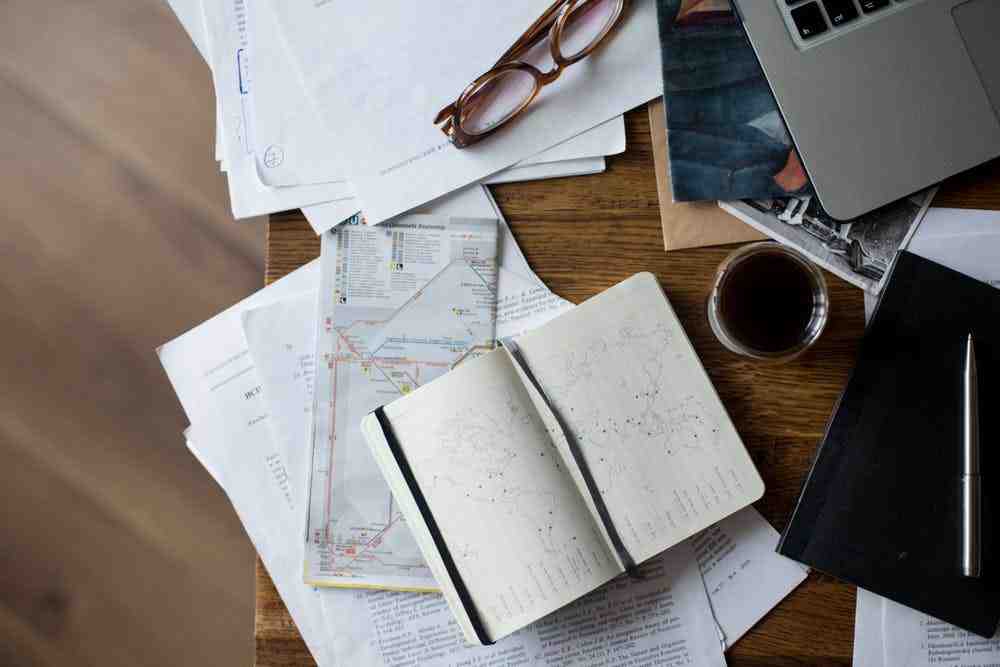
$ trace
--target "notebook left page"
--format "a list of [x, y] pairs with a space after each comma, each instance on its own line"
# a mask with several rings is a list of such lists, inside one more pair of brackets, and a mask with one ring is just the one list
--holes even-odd
[[[621, 573], [621, 567], [602, 535], [507, 354], [499, 350], [460, 365], [456, 370], [383, 408], [393, 432], [490, 639], [496, 640], [571, 602]], [[393, 466], [372, 438], [368, 439], [384, 470]], [[445, 594], [459, 619], [466, 614], [453, 595]], [[418, 540], [431, 563], [438, 555], [427, 541]]]

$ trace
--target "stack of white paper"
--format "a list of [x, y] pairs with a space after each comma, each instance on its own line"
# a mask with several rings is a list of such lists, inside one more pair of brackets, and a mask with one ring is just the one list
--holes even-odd
[[[660, 94], [658, 60], [643, 68], [642, 86], [625, 94], [622, 82], [616, 82], [618, 95], [601, 95], [596, 92], [607, 84], [608, 74], [590, 76], [595, 109], [580, 102], [579, 82], [566, 81], [564, 105], [572, 107], [571, 122], [548, 123], [543, 130], [520, 131], [515, 150], [491, 145], [462, 153], [450, 147], [439, 147], [442, 158], [396, 170], [395, 178], [365, 189], [366, 199], [359, 198], [353, 183], [367, 174], [367, 164], [384, 137], [375, 132], [377, 124], [389, 123], [392, 148], [384, 159], [395, 160], [416, 129], [403, 122], [413, 116], [398, 108], [373, 109], [364, 104], [349, 109], [343, 122], [320, 103], [311, 84], [316, 69], [348, 71], [357, 64], [356, 42], [340, 41], [327, 31], [343, 18], [360, 22], [346, 32], [353, 35], [364, 25], [379, 26], [373, 39], [381, 41], [391, 37], [383, 32], [399, 21], [373, 21], [372, 10], [401, 20], [410, 18], [409, 2], [384, 5], [357, 4], [358, 14], [340, 18], [333, 12], [312, 13], [328, 3], [272, 3], [268, 0], [168, 0], [213, 73], [217, 108], [216, 157], [228, 179], [234, 217], [244, 218], [300, 207], [318, 234], [328, 230], [363, 209], [367, 223], [375, 223], [415, 208], [474, 182], [497, 183], [599, 173], [605, 169], [605, 157], [625, 150], [623, 111]], [[386, 48], [386, 58], [396, 63], [367, 63], [351, 83], [379, 89], [378, 96], [394, 95], [400, 87], [423, 92], [421, 79], [434, 80], [442, 63], [420, 59], [429, 69], [417, 80], [398, 64], [433, 51], [425, 45], [408, 55]], [[429, 133], [438, 144], [445, 138], [428, 119], [422, 122], [434, 131], [418, 133], [425, 141]], [[524, 15], [497, 12], [510, 30]], [[304, 22], [322, 32], [303, 34], [294, 28]], [[359, 99], [345, 85], [341, 94], [345, 103]], [[370, 67], [384, 67], [385, 75], [369, 79]], [[433, 12], [421, 10], [415, 13], [429, 20]], [[374, 59], [381, 51], [366, 48], [366, 53]], [[307, 63], [296, 57], [308, 52], [311, 60]], [[484, 19], [492, 13], [477, 5]], [[434, 43], [443, 37], [435, 30]], [[626, 80], [639, 80], [634, 72]]]

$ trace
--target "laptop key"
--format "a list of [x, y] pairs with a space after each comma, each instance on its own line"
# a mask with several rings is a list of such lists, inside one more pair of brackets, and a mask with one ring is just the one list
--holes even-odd
[[822, 0], [831, 24], [835, 27], [840, 26], [858, 17], [858, 13], [853, 0]]
[[860, 3], [862, 9], [866, 14], [888, 6], [890, 0], [861, 0]]
[[819, 5], [815, 2], [810, 3], [796, 8], [791, 11], [792, 18], [800, 35], [804, 39], [809, 39], [823, 33], [827, 30], [827, 24]]

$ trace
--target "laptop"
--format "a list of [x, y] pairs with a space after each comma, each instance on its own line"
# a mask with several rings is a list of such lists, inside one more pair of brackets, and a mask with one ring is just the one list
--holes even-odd
[[820, 202], [829, 214], [840, 220], [853, 218], [934, 184], [954, 174], [1000, 156], [1000, 0], [733, 0]]

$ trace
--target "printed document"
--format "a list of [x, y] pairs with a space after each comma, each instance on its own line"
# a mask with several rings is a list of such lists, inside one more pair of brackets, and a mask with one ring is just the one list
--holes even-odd
[[[916, 254], [1000, 288], [1000, 262], [995, 258], [1000, 257], [1000, 212], [987, 210], [975, 210], [940, 208], [931, 208], [911, 239], [906, 249]], [[866, 321], [870, 319], [877, 304], [877, 296], [865, 293], [865, 309]]]
[[780, 536], [777, 532], [754, 507], [747, 507], [724, 519], [691, 539], [716, 619], [723, 633], [727, 648], [731, 646], [806, 578], [809, 569], [774, 552]]
[[632, 1], [619, 29], [600, 50], [562, 73], [511, 126], [468, 149], [456, 150], [433, 121], [441, 109], [456, 99], [466, 86], [490, 67], [538, 17], [544, 7], [533, 0], [512, 0], [502, 3], [467, 3], [454, 0], [432, 0], [416, 3], [393, 0], [376, 4], [335, 2], [292, 3], [267, 0], [278, 17], [300, 73], [326, 127], [338, 145], [341, 171], [353, 183], [370, 224], [378, 223], [519, 162], [662, 94], [656, 7], [653, 0]]
[[360, 422], [369, 412], [447, 372], [453, 365], [494, 346], [497, 281], [498, 229], [496, 220], [460, 219], [429, 215], [410, 215], [383, 228], [349, 224], [324, 236], [317, 340], [324, 352], [316, 356], [327, 369], [317, 378], [312, 468], [309, 496], [305, 580], [314, 585], [344, 585], [404, 589], [437, 590], [435, 583], [360, 433]]
[[[317, 292], [313, 290], [279, 302], [244, 311], [242, 315], [243, 331], [251, 360], [262, 388], [262, 394], [271, 436], [289, 471], [290, 477], [301, 480], [307, 478], [309, 461], [307, 444], [311, 433], [315, 368], [315, 331]], [[304, 517], [306, 484], [293, 485], [289, 484], [292, 503], [301, 517], [297, 525], [301, 527]]]
[[547, 322], [562, 313], [574, 307], [572, 303], [551, 292], [546, 287], [501, 266], [499, 281], [497, 311], [497, 339], [515, 338]]
[[1000, 663], [1000, 639], [985, 639], [922, 613], [882, 598], [884, 657], [886, 667], [929, 667], [945, 664], [957, 667], [982, 667]]
[[[217, 437], [238, 444], [228, 454], [243, 465], [253, 464], [270, 472], [269, 482], [258, 490], [260, 500], [282, 505], [292, 511], [293, 501], [286, 461], [270, 436], [259, 383], [242, 332], [242, 311], [315, 289], [318, 278], [318, 262], [314, 261], [159, 348], [158, 355], [190, 423], [198, 426], [207, 437]], [[243, 425], [239, 433], [224, 430], [220, 423], [217, 431], [212, 430], [217, 415], [227, 411], [240, 416], [238, 423]], [[263, 434], [256, 438], [242, 438], [241, 432], [248, 429], [259, 429]]]
[[244, 0], [222, 0], [204, 3], [207, 44], [211, 49], [213, 60], [212, 68], [217, 98], [221, 111], [223, 157], [228, 177], [234, 217], [241, 218], [353, 197], [354, 189], [342, 178], [335, 183], [284, 188], [270, 188], [264, 185], [257, 176], [253, 142], [252, 83], [250, 64], [249, 39], [246, 4]]
[[[188, 448], [225, 490], [247, 533], [265, 566], [308, 649], [320, 667], [334, 667], [338, 665], [332, 652], [333, 637], [330, 628], [337, 626], [325, 613], [321, 592], [302, 583], [300, 575], [301, 553], [301, 542], [295, 538], [295, 525], [289, 522], [290, 517], [281, 507], [259, 502], [257, 487], [263, 482], [254, 466], [236, 465], [231, 461], [228, 441], [218, 435], [218, 428], [212, 436], [193, 426], [186, 433]], [[253, 437], [266, 435], [266, 429], [262, 428], [253, 432]]]
[[592, 666], [675, 667], [694, 665], [701, 667], [725, 667], [723, 650], [690, 546], [682, 543], [643, 566], [644, 579], [619, 578], [573, 604], [490, 646], [473, 646], [466, 644], [441, 595], [361, 591], [335, 591], [342, 633], [334, 642], [334, 653], [341, 664], [387, 667], [408, 663], [425, 667], [458, 667], [466, 665], [536, 665], [548, 667]]
[[315, 288], [317, 262], [312, 262], [158, 349], [160, 360], [193, 427], [187, 435], [196, 456], [225, 489], [303, 635], [309, 649], [321, 664], [333, 664], [326, 656], [328, 635], [320, 604], [310, 589], [301, 584], [302, 549], [299, 529], [301, 512], [292, 507], [292, 487], [303, 479], [292, 480], [278, 447], [272, 439], [262, 398], [262, 389], [241, 332], [241, 314], [246, 310], [285, 299]]
[[857, 593], [853, 655], [852, 663], [854, 667], [886, 667], [883, 636], [882, 618], [883, 598], [866, 590], [858, 588]]
[[[260, 179], [268, 186], [288, 186], [327, 182], [339, 180], [338, 154], [343, 150], [325, 129], [315, 108], [309, 100], [270, 5], [264, 0], [242, 0], [247, 9], [252, 87], [251, 94], [254, 116], [254, 153]], [[625, 148], [624, 118], [619, 116], [520, 163], [511, 169], [491, 177], [490, 182], [495, 183], [594, 173], [604, 170], [603, 156], [621, 153]]]
[[938, 208], [932, 208], [907, 246], [909, 251], [1000, 288], [1000, 211], [984, 211]]
[[[248, 83], [237, 117], [233, 128], [226, 127], [225, 107], [233, 108], [233, 101], [223, 101], [223, 91], [217, 91], [216, 158], [228, 176], [234, 216], [241, 218], [300, 207], [317, 235], [329, 230], [359, 211], [359, 204], [336, 169], [330, 168], [330, 156], [337, 153], [318, 119], [292, 66], [280, 31], [274, 31], [273, 16], [260, 21], [258, 15], [270, 6], [259, 0], [248, 5], [246, 0], [226, 0], [245, 21], [236, 28], [248, 47], [239, 62], [241, 75]], [[620, 116], [489, 178], [490, 183], [500, 183], [598, 173], [604, 170], [603, 156], [622, 152], [625, 147], [624, 119]], [[200, 0], [171, 0], [170, 4], [214, 74], [214, 43], [220, 40], [208, 30], [204, 3]], [[338, 188], [330, 193], [314, 188], [296, 189], [296, 179], [299, 185], [333, 183]], [[215, 4], [213, 30], [218, 32], [224, 24]], [[225, 142], [241, 144], [243, 150], [234, 151]], [[216, 80], [216, 88], [229, 76]], [[319, 202], [328, 194], [333, 200]], [[279, 184], [288, 186], [280, 188], [268, 187]], [[227, 150], [236, 158], [227, 158]]]
[[862, 589], [858, 589], [855, 625], [854, 650], [854, 667], [932, 667], [938, 665], [950, 665], [954, 667], [983, 667], [1000, 663], [1000, 638], [984, 639], [922, 613]]

